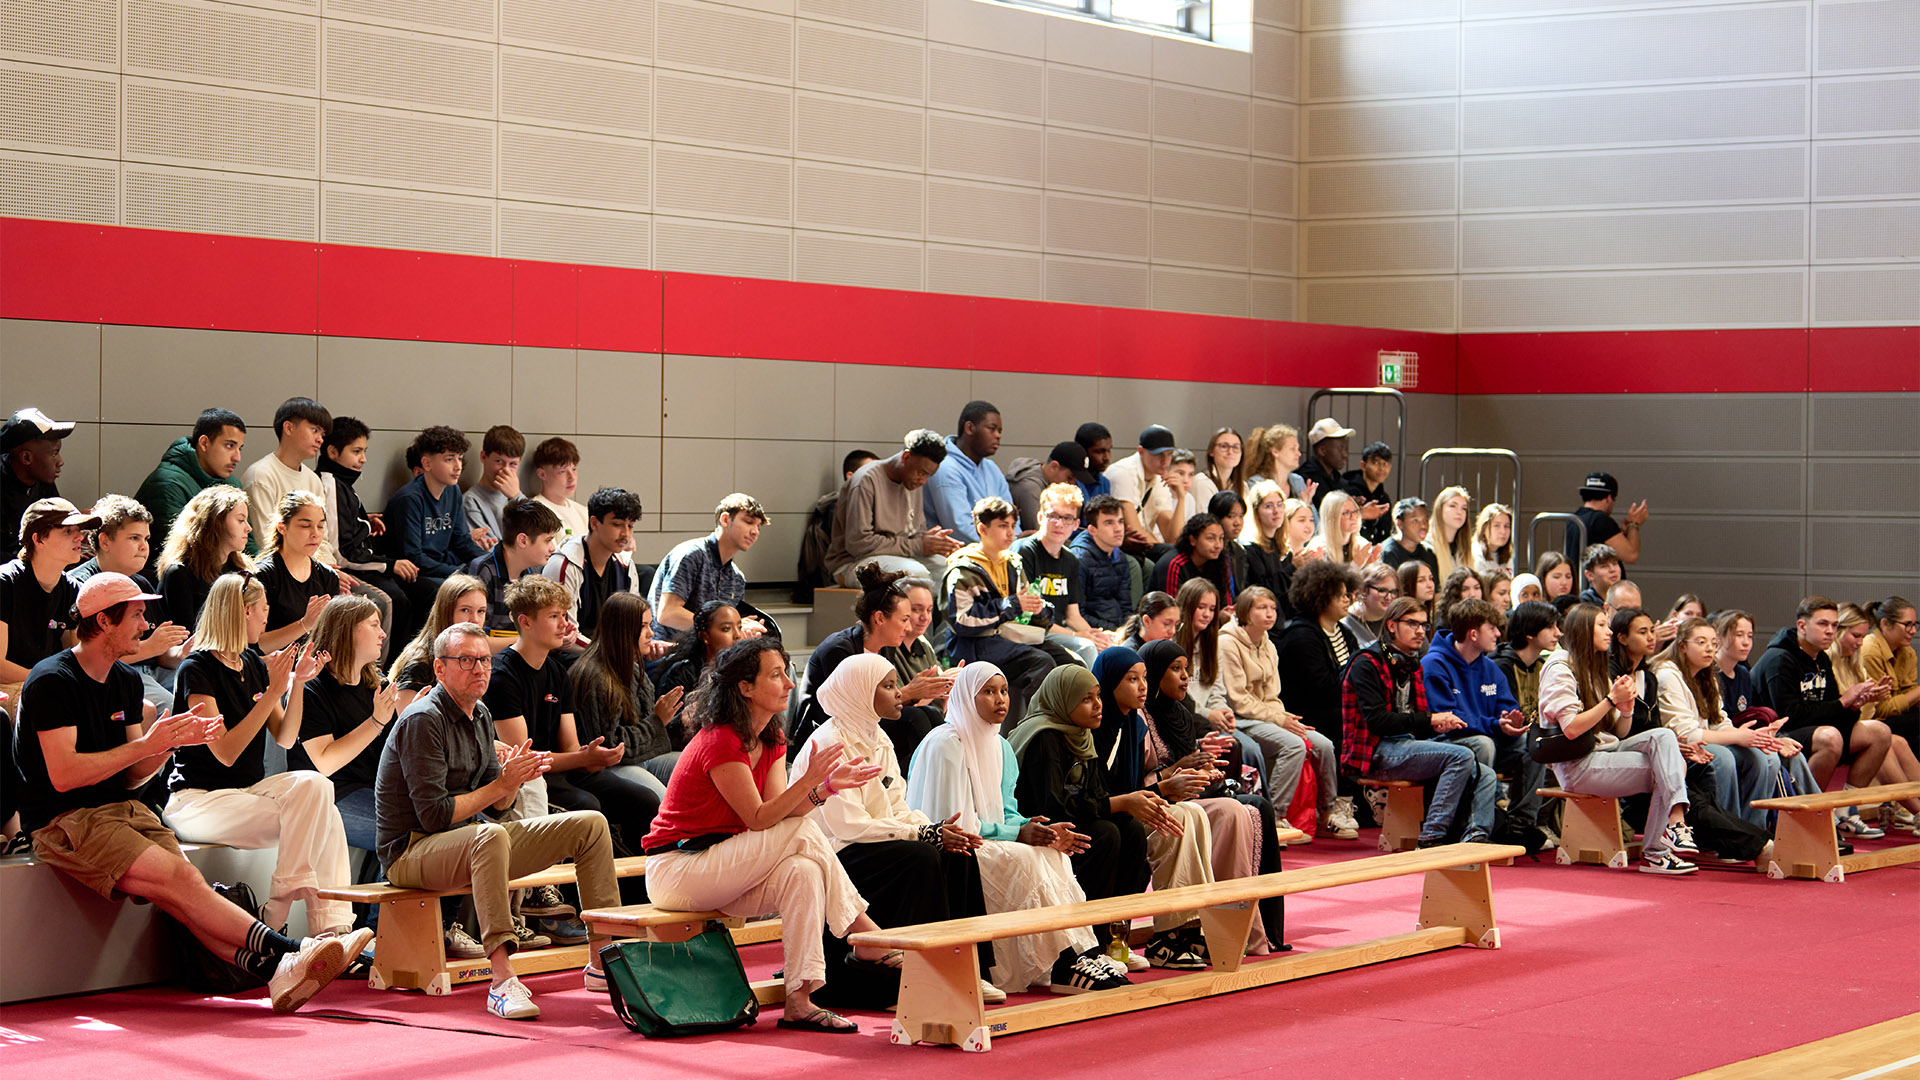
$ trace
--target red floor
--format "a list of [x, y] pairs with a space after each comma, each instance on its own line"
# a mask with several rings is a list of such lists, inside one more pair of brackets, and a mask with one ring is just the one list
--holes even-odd
[[[841, 1067], [936, 1068], [942, 1077], [1044, 1075], [1050, 1080], [1147, 1076], [1200, 1080], [1245, 1076], [1666, 1078], [1684, 1075], [1920, 1010], [1920, 865], [1857, 874], [1843, 885], [1771, 881], [1750, 872], [1708, 871], [1683, 879], [1525, 861], [1493, 872], [1502, 950], [1460, 949], [1139, 1013], [1002, 1038], [988, 1056], [887, 1043], [887, 1016], [863, 1013], [861, 1035], [840, 1037], [778, 1031], [770, 1014], [748, 1031], [686, 1040], [650, 1041], [624, 1031], [603, 999], [579, 990], [577, 974], [530, 977], [545, 1015], [538, 1023], [510, 1023], [487, 1016], [478, 984], [441, 998], [336, 984], [295, 1017], [273, 1017], [262, 1000], [202, 999], [165, 987], [26, 1004], [0, 1009], [0, 1045], [9, 1075], [55, 1077], [461, 1077], [589, 1075], [642, 1064], [652, 1077], [754, 1078]], [[1420, 881], [1404, 878], [1290, 899], [1287, 939], [1309, 950], [1410, 930]], [[1289, 852], [1290, 867], [1372, 854], [1367, 842], [1324, 841]], [[779, 963], [777, 943], [744, 950], [752, 976], [763, 977]]]

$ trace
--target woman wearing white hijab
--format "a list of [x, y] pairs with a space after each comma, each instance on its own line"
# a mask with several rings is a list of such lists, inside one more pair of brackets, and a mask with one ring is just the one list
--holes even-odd
[[[891, 742], [879, 722], [900, 716], [901, 705], [896, 672], [891, 662], [876, 653], [862, 653], [843, 660], [816, 692], [816, 701], [827, 715], [794, 757], [793, 770], [804, 773], [814, 751], [839, 743], [847, 760], [859, 759], [880, 766], [880, 774], [865, 783], [835, 790], [811, 816], [826, 833], [849, 877], [869, 904], [869, 915], [882, 926], [907, 926], [985, 914], [979, 863], [972, 857], [983, 838], [958, 824], [958, 814], [938, 823], [909, 807], [904, 797], [905, 783]], [[891, 1006], [898, 992], [897, 973], [854, 962], [851, 966], [861, 977], [829, 984], [830, 1003], [881, 1010]], [[847, 956], [845, 940], [827, 937], [829, 964]], [[1005, 1001], [1005, 994], [982, 979], [981, 996], [989, 1003]], [[995, 957], [991, 943], [980, 946], [980, 970], [991, 970]]]
[[[957, 815], [957, 824], [985, 841], [976, 851], [987, 909], [995, 913], [1084, 901], [1087, 897], [1074, 876], [1069, 856], [1086, 849], [1089, 837], [1075, 832], [1071, 823], [1021, 815], [1014, 794], [1018, 771], [1011, 745], [999, 734], [1011, 704], [1006, 676], [992, 663], [976, 661], [961, 668], [948, 699], [945, 724], [928, 733], [914, 754], [905, 800], [916, 811], [935, 820]], [[1000, 940], [990, 980], [1003, 991], [1015, 992], [1042, 985], [1064, 994], [1117, 987], [1129, 981], [1104, 958], [1092, 930], [1084, 927]]]

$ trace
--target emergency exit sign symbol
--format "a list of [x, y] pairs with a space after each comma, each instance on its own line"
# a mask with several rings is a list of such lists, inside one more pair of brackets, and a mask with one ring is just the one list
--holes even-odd
[[1380, 350], [1377, 354], [1378, 364], [1378, 386], [1397, 388], [1411, 388], [1416, 385], [1418, 375], [1417, 352]]

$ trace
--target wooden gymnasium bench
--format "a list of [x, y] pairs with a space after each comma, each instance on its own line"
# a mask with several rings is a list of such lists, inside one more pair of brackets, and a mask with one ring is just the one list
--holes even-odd
[[1920, 861], [1920, 843], [1841, 856], [1838, 850], [1838, 839], [1831, 811], [1847, 806], [1873, 805], [1897, 799], [1920, 796], [1920, 781], [1752, 801], [1753, 808], [1777, 811], [1774, 854], [1766, 872], [1770, 878], [1796, 877], [1838, 883], [1849, 873]]
[[1411, 851], [1416, 847], [1425, 812], [1424, 786], [1419, 781], [1363, 779], [1358, 780], [1361, 786], [1385, 789], [1387, 797], [1378, 847], [1381, 852]]
[[[593, 932], [615, 938], [637, 938], [660, 942], [684, 941], [702, 932], [709, 921], [719, 920], [733, 925], [733, 935], [736, 945], [778, 939], [780, 932], [779, 920], [762, 920], [739, 925], [739, 920], [714, 912], [693, 912], [664, 909], [648, 904], [585, 911], [580, 916]], [[778, 978], [750, 983], [760, 1005], [781, 1004], [785, 999], [784, 982]]]
[[[849, 940], [857, 946], [905, 950], [900, 997], [890, 1039], [897, 1044], [927, 1042], [986, 1052], [995, 1037], [1286, 981], [1462, 945], [1496, 949], [1500, 945], [1491, 902], [1489, 862], [1524, 854], [1523, 847], [1489, 844], [1454, 844], [1290, 871], [1084, 902], [854, 934]], [[1141, 982], [1127, 987], [985, 1011], [979, 991], [978, 942], [1118, 921], [1197, 908], [1213, 965], [1211, 970]], [[1367, 942], [1252, 961], [1243, 956], [1257, 900], [1424, 872], [1424, 893], [1416, 930]]]
[[1563, 865], [1581, 862], [1605, 865], [1617, 869], [1629, 866], [1631, 849], [1641, 844], [1623, 824], [1617, 798], [1584, 794], [1557, 788], [1540, 788], [1535, 792], [1541, 797], [1563, 800], [1563, 815], [1556, 861]]

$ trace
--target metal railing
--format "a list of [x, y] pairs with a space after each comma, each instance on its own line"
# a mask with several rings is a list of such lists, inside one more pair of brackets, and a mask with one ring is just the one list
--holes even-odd
[[[1476, 509], [1495, 502], [1502, 503], [1516, 511], [1520, 503], [1522, 468], [1518, 455], [1507, 449], [1463, 447], [1441, 447], [1427, 450], [1421, 457], [1417, 494], [1431, 505], [1438, 492], [1449, 486], [1461, 486], [1468, 490]], [[1473, 482], [1466, 482], [1470, 474]]]
[[[1542, 553], [1536, 542], [1542, 524], [1565, 524], [1575, 531], [1580, 540], [1576, 552], [1585, 552], [1587, 532], [1585, 522], [1572, 513], [1556, 512], [1543, 512], [1535, 515], [1530, 525], [1526, 545], [1526, 570], [1538, 565], [1538, 556]], [[1564, 546], [1566, 533], [1560, 532], [1560, 543]], [[1577, 582], [1579, 567], [1575, 557], [1575, 576]]]
[[[1344, 426], [1354, 429], [1361, 446], [1376, 440], [1387, 442], [1394, 450], [1396, 467], [1392, 475], [1396, 501], [1404, 492], [1406, 409], [1405, 397], [1401, 391], [1391, 388], [1324, 388], [1314, 392], [1307, 401], [1304, 421], [1300, 429], [1303, 441], [1314, 422], [1323, 416], [1331, 416]], [[1324, 413], [1317, 409], [1323, 399], [1333, 403]], [[1351, 451], [1356, 457], [1360, 447], [1356, 446]], [[1303, 445], [1302, 452], [1310, 455], [1310, 450]], [[1391, 438], [1386, 432], [1391, 421]]]

